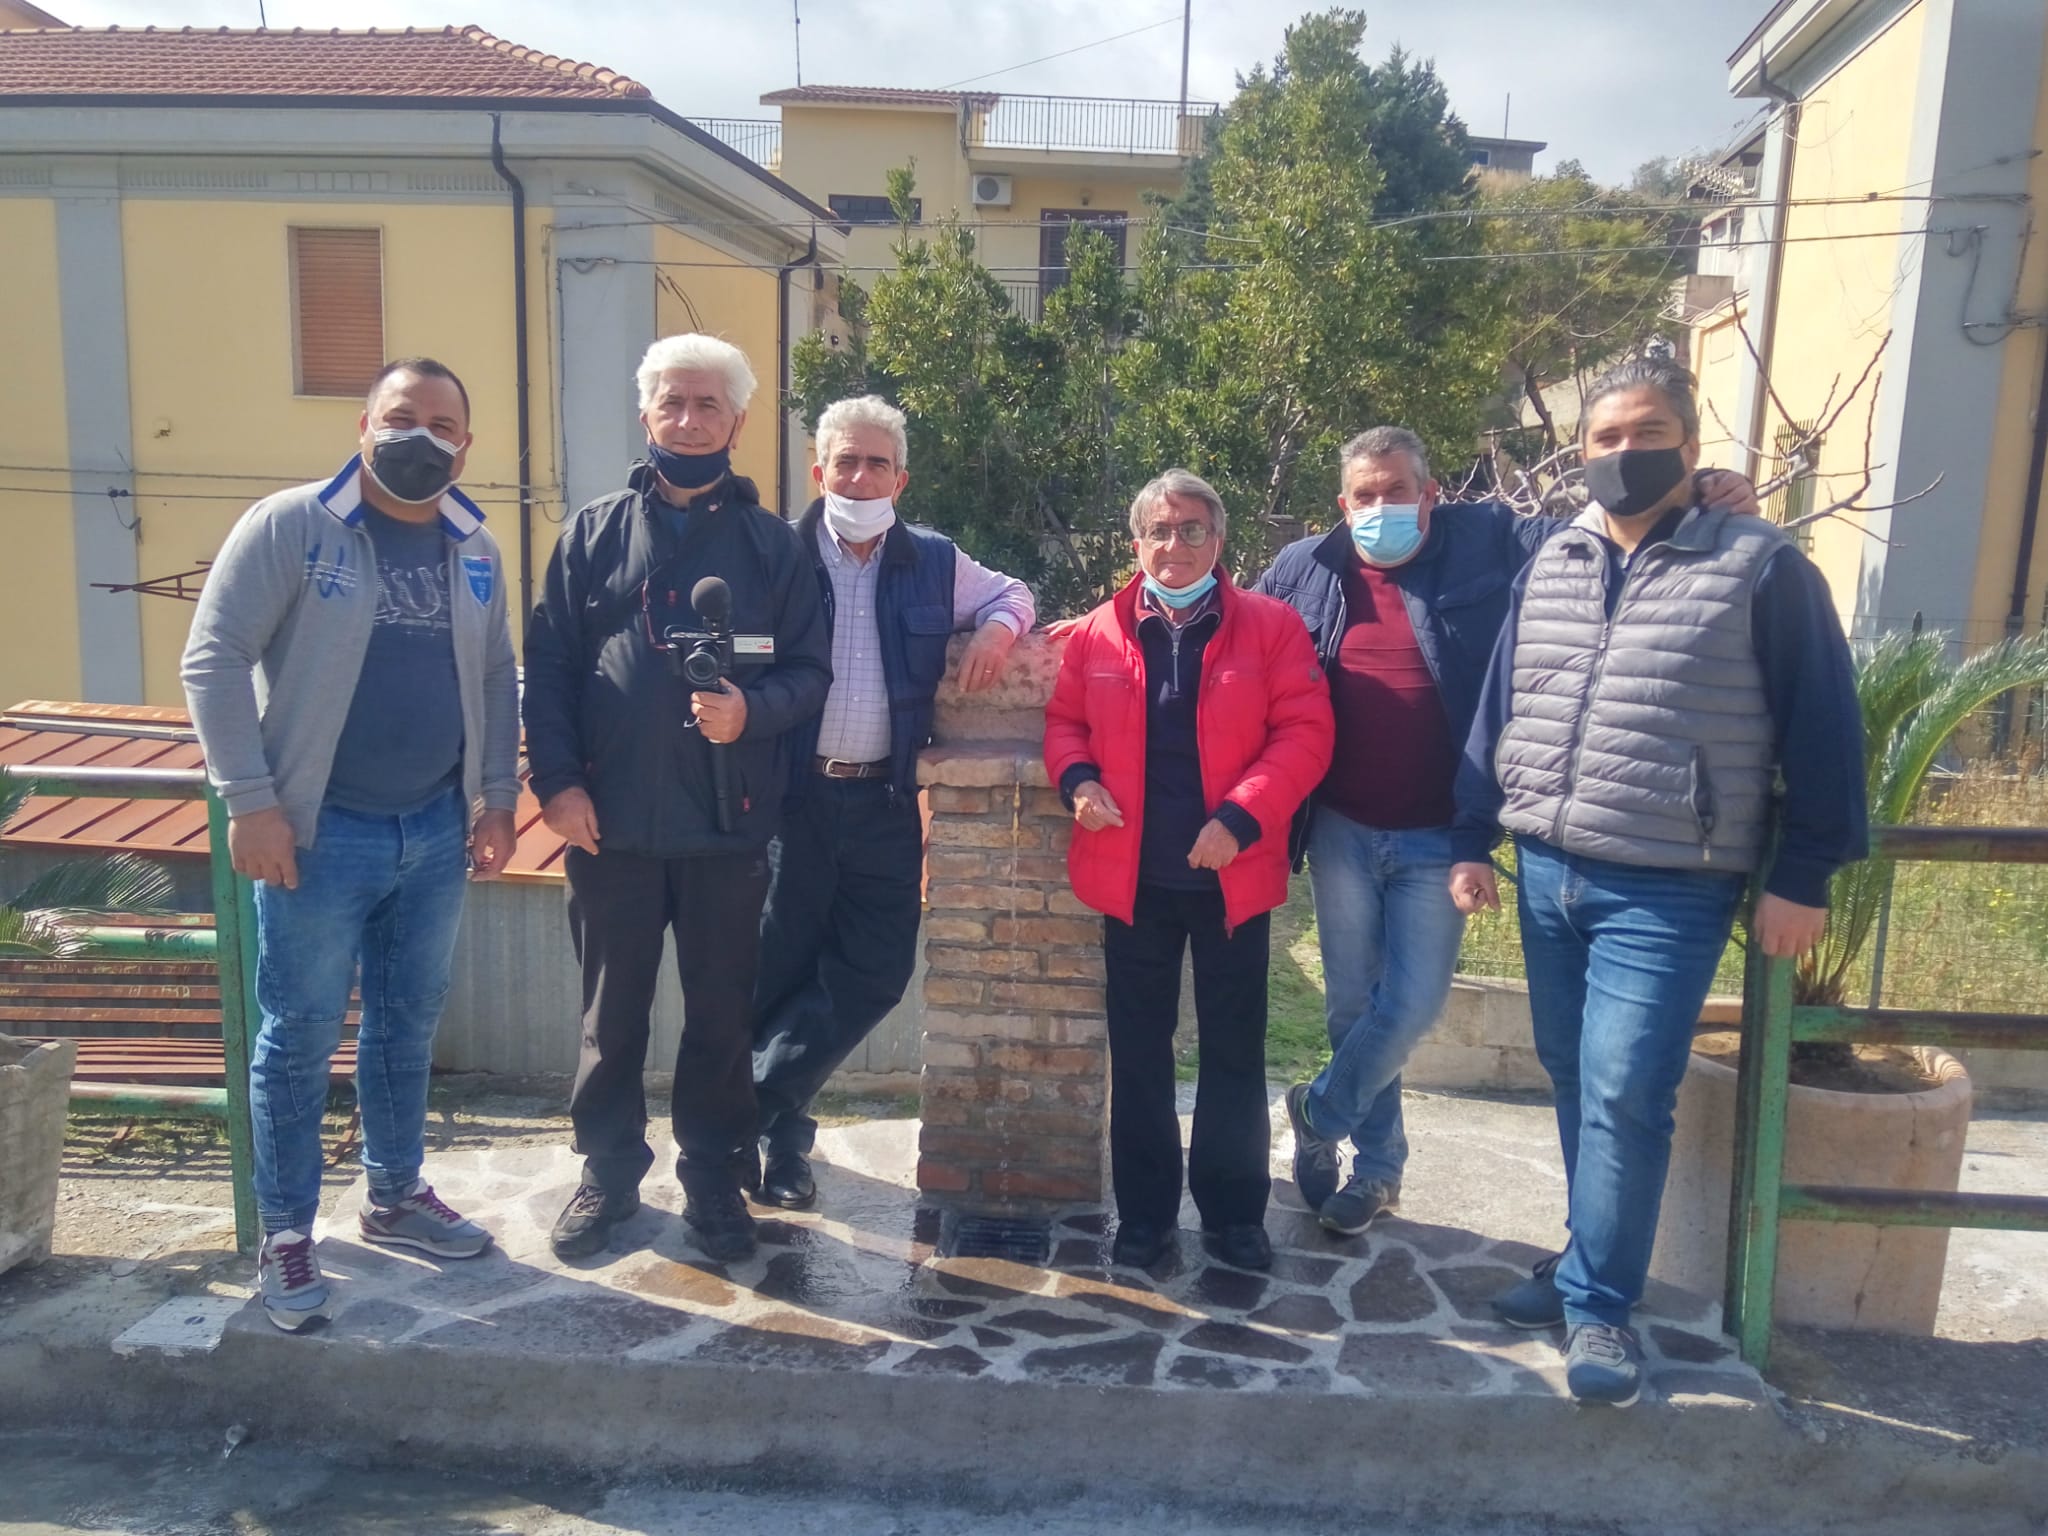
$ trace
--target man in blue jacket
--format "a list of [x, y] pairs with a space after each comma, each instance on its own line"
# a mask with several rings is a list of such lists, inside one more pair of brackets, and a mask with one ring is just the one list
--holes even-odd
[[[1297, 1186], [1327, 1231], [1352, 1237], [1397, 1205], [1408, 1151], [1401, 1110], [1401, 1069], [1447, 999], [1465, 922], [1450, 898], [1452, 796], [1458, 762], [1517, 575], [1563, 521], [1517, 514], [1503, 503], [1443, 503], [1419, 437], [1404, 428], [1383, 425], [1357, 435], [1340, 452], [1340, 525], [1283, 549], [1257, 588], [1294, 606], [1308, 625], [1330, 682], [1337, 736], [1332, 765], [1296, 830], [1296, 857], [1305, 852], [1312, 878], [1333, 1060], [1313, 1082], [1296, 1084], [1287, 1094]], [[1753, 489], [1737, 474], [1708, 471], [1700, 489], [1746, 513], [1755, 511]], [[1348, 1136], [1355, 1148], [1351, 1174], [1339, 1188], [1339, 1143]]]

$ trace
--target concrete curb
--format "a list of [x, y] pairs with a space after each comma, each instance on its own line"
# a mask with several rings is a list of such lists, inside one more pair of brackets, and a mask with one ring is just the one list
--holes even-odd
[[469, 1461], [577, 1473], [696, 1475], [782, 1486], [934, 1489], [957, 1501], [1035, 1502], [1114, 1495], [1416, 1518], [1529, 1517], [1688, 1529], [1708, 1510], [1719, 1528], [1944, 1531], [1966, 1516], [1975, 1536], [2025, 1531], [2048, 1505], [2048, 1456], [2015, 1452], [1989, 1460], [1878, 1430], [1798, 1426], [1770, 1406], [1726, 1397], [1681, 1398], [1618, 1412], [1576, 1409], [1548, 1399], [1155, 1392], [1144, 1388], [877, 1376], [853, 1371], [764, 1370], [699, 1362], [547, 1357], [524, 1352], [280, 1335], [245, 1311], [210, 1354], [117, 1356], [102, 1342], [0, 1341], [0, 1428], [164, 1427], [240, 1423], [264, 1438], [332, 1443], [358, 1453], [437, 1465]]

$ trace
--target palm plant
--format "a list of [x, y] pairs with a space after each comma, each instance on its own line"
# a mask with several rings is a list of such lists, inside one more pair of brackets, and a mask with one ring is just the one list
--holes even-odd
[[[1969, 717], [2011, 690], [2048, 685], [2048, 632], [2002, 642], [1958, 663], [1949, 661], [1946, 635], [1896, 632], [1883, 637], [1863, 658], [1858, 668], [1858, 695], [1864, 730], [1869, 818], [1873, 826], [1902, 824], [1915, 808], [1928, 774], [1945, 745]], [[1827, 924], [1820, 944], [1796, 962], [1794, 1002], [1827, 1005], [1842, 1004], [1891, 882], [1895, 860], [1870, 858], [1842, 868], [1832, 879]]]
[[[47, 870], [0, 907], [0, 956], [68, 958], [88, 952], [92, 946], [77, 932], [76, 919], [115, 912], [156, 912], [169, 910], [175, 890], [170, 876], [160, 865], [132, 854], [75, 859]], [[30, 782], [0, 782], [0, 828], [10, 824], [35, 787]]]

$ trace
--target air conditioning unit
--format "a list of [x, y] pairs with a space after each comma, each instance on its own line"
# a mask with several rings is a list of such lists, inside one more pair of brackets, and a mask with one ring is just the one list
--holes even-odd
[[978, 207], [1008, 207], [1012, 204], [1012, 176], [999, 174], [978, 174], [973, 179], [972, 196], [973, 204]]

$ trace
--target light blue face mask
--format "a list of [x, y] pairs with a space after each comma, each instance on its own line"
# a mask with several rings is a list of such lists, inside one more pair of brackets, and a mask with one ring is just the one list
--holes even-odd
[[1419, 504], [1391, 505], [1379, 506], [1351, 515], [1350, 528], [1353, 541], [1363, 558], [1377, 565], [1397, 564], [1413, 555], [1423, 540]]
[[1160, 601], [1177, 610], [1186, 608], [1202, 599], [1217, 583], [1213, 568], [1195, 582], [1181, 588], [1167, 587], [1148, 574], [1144, 578], [1144, 589]]

